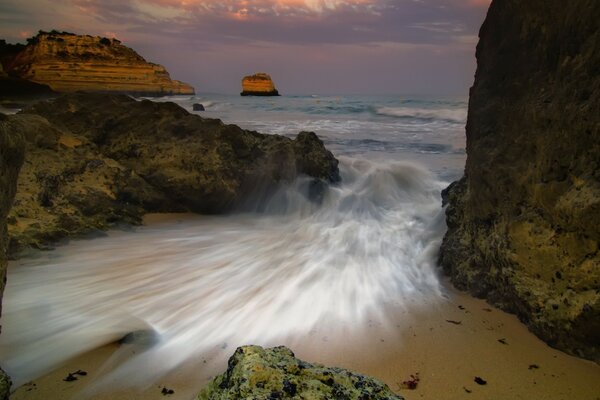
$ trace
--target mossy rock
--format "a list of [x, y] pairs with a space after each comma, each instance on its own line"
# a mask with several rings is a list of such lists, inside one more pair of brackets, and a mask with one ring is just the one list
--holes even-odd
[[259, 399], [301, 399], [312, 400], [325, 399], [348, 400], [402, 400], [403, 398], [390, 390], [388, 386], [374, 379], [340, 368], [325, 367], [319, 364], [313, 364], [297, 359], [291, 350], [283, 346], [267, 349], [257, 346], [246, 346], [238, 348], [229, 360], [227, 371], [223, 374], [216, 377], [198, 396], [198, 400]]

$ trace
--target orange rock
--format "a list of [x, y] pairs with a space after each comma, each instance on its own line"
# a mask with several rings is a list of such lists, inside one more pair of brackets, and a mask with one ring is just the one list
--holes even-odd
[[133, 50], [121, 44], [119, 40], [86, 35], [52, 32], [41, 32], [35, 37], [29, 40], [29, 44], [7, 64], [7, 71], [27, 80], [48, 85], [54, 90], [60, 92], [71, 92], [80, 90], [104, 92], [123, 92], [146, 95], [194, 94], [194, 88], [187, 84], [170, 78], [169, 74], [163, 66], [148, 62]]
[[263, 73], [256, 73], [256, 74], [249, 76], [244, 77], [242, 81], [242, 89], [241, 96], [279, 96], [279, 94], [273, 83], [271, 78], [269, 74]]

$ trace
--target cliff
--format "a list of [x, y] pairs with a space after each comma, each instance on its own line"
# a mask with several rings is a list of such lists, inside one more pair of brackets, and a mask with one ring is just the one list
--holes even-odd
[[268, 74], [264, 73], [259, 73], [249, 76], [245, 76], [242, 81], [242, 89], [241, 96], [279, 96], [279, 93], [275, 87], [273, 82], [271, 78]]
[[194, 94], [194, 88], [184, 83], [171, 79], [166, 69], [162, 66], [148, 62], [133, 50], [123, 45], [118, 40], [86, 35], [54, 32], [42, 32], [28, 40], [28, 45], [15, 55], [8, 57], [3, 61], [5, 70], [11, 75], [33, 82], [46, 85], [58, 92], [90, 91], [109, 92], [123, 92], [142, 95]]
[[[1, 313], [1, 302], [6, 282], [6, 272], [7, 266], [6, 257], [8, 242], [6, 218], [11, 207], [15, 193], [19, 171], [23, 162], [24, 150], [24, 143], [22, 135], [14, 130], [6, 116], [0, 113], [0, 315]], [[6, 374], [0, 368], [0, 400], [8, 399], [10, 387], [10, 380]]]
[[271, 399], [360, 399], [383, 400], [402, 400], [403, 398], [395, 394], [384, 384], [374, 379], [339, 368], [331, 368], [316, 364], [311, 364], [296, 358], [290, 349], [283, 346], [267, 349], [257, 346], [246, 346], [238, 348], [228, 362], [228, 367], [225, 373], [216, 377], [198, 396], [198, 400]]
[[477, 72], [471, 92], [467, 125], [467, 160], [464, 178], [450, 186], [445, 193], [448, 230], [441, 249], [440, 261], [455, 285], [518, 315], [533, 332], [553, 346], [573, 354], [600, 362], [600, 147], [600, 2], [593, 0], [562, 2], [538, 0], [493, 0], [481, 32], [477, 52]]
[[9, 219], [11, 254], [28, 247], [45, 248], [62, 238], [111, 227], [118, 223], [137, 224], [146, 212], [181, 212], [218, 213], [242, 206], [249, 200], [260, 201], [279, 185], [294, 180], [300, 173], [313, 177], [312, 190], [326, 187], [319, 183], [339, 181], [338, 162], [313, 132], [301, 132], [295, 140], [275, 135], [265, 135], [192, 114], [173, 103], [156, 103], [148, 100], [138, 101], [124, 95], [92, 94], [77, 93], [64, 95], [52, 101], [40, 102], [9, 118], [14, 127], [23, 133], [27, 143], [26, 162], [22, 170], [17, 193]]

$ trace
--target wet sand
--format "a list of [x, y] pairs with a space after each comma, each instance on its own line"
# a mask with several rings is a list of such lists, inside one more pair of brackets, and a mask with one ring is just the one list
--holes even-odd
[[[517, 318], [452, 288], [449, 282], [444, 282], [445, 294], [442, 299], [432, 300], [427, 304], [401, 304], [397, 302], [383, 304], [378, 314], [366, 318], [360, 324], [342, 325], [325, 321], [302, 337], [286, 337], [275, 343], [247, 343], [266, 345], [287, 345], [301, 359], [345, 368], [380, 379], [408, 400], [427, 399], [495, 399], [600, 400], [600, 365], [573, 357], [551, 348], [531, 334]], [[120, 360], [142, 350], [134, 345], [111, 343], [88, 352], [71, 360], [48, 374], [18, 388], [10, 399], [93, 399], [98, 400], [153, 399], [191, 399], [215, 375], [225, 371], [228, 357], [233, 353], [235, 347], [222, 344], [158, 380], [150, 387], [126, 388], [105, 383], [94, 385], [107, 369], [114, 367], [117, 356]], [[149, 215], [145, 221], [150, 225], [193, 218], [189, 215]], [[415, 391], [402, 388], [402, 382], [417, 374], [420, 380]], [[82, 369], [88, 374], [68, 383], [63, 380], [68, 374]], [[164, 387], [174, 390], [174, 394], [165, 396], [161, 392]], [[474, 382], [476, 376], [488, 383], [482, 386]]]
[[[501, 399], [600, 400], [600, 368], [597, 364], [570, 356], [549, 347], [533, 335], [514, 317], [490, 306], [482, 300], [474, 299], [463, 293], [448, 288], [448, 298], [427, 311], [416, 315], [408, 310], [398, 312], [390, 318], [373, 318], [360, 327], [337, 327], [333, 329], [315, 329], [305, 338], [290, 338], [285, 344], [293, 349], [298, 357], [308, 361], [343, 367], [378, 378], [408, 400], [425, 399]], [[195, 364], [186, 365], [155, 383], [152, 387], [132, 389], [105, 388], [100, 392], [83, 393], [101, 373], [102, 366], [121, 345], [115, 343], [97, 349], [74, 359], [56, 370], [17, 389], [11, 399], [146, 399], [193, 399], [195, 393], [215, 374], [226, 370], [226, 358], [234, 352], [233, 348], [218, 349]], [[417, 372], [421, 381], [415, 390], [401, 389], [401, 383]], [[81, 369], [89, 373], [72, 382], [63, 381], [67, 374]], [[487, 385], [479, 385], [473, 381], [476, 375], [487, 381]], [[166, 396], [161, 393], [163, 386], [174, 390], [174, 394]]]

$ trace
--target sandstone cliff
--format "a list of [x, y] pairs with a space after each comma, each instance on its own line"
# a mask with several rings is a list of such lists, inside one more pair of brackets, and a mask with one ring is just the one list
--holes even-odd
[[34, 82], [47, 85], [59, 92], [87, 91], [122, 92], [146, 95], [194, 94], [194, 89], [187, 84], [171, 79], [166, 69], [162, 66], [148, 62], [133, 50], [123, 45], [118, 40], [86, 35], [52, 32], [41, 32], [29, 41], [28, 45], [16, 55], [4, 61], [4, 67], [9, 74]]
[[241, 96], [280, 96], [271, 78], [268, 74], [264, 73], [258, 73], [253, 75], [244, 77], [242, 81], [242, 89]]
[[[7, 266], [6, 257], [8, 242], [6, 219], [14, 198], [19, 170], [23, 162], [24, 148], [23, 135], [14, 129], [6, 116], [0, 114], [0, 315], [2, 310], [1, 305], [2, 297], [6, 281], [6, 270]], [[10, 380], [6, 374], [0, 368], [0, 400], [8, 399], [10, 387]]]
[[290, 349], [282, 346], [269, 349], [264, 349], [258, 346], [246, 346], [238, 348], [229, 360], [227, 371], [213, 380], [198, 396], [198, 400], [271, 399], [360, 399], [383, 400], [402, 400], [403, 398], [395, 394], [384, 384], [374, 379], [339, 368], [331, 368], [316, 364], [311, 364], [296, 358]]
[[119, 222], [132, 224], [139, 223], [143, 214], [149, 212], [193, 211], [203, 213], [219, 213], [241, 205], [250, 198], [260, 199], [280, 184], [292, 181], [299, 174], [311, 175], [315, 182], [334, 182], [339, 180], [337, 161], [313, 132], [301, 132], [295, 140], [275, 135], [265, 135], [191, 114], [173, 103], [157, 103], [146, 100], [138, 102], [124, 95], [88, 94], [77, 93], [65, 95], [52, 101], [41, 102], [9, 118], [12, 124], [25, 134], [27, 143], [26, 162], [22, 170], [14, 206], [9, 217], [12, 254], [26, 247], [44, 248], [61, 238], [107, 228]]
[[568, 2], [536, 0], [493, 0], [481, 32], [477, 53], [478, 67], [470, 98], [467, 128], [467, 160], [464, 178], [450, 186], [444, 195], [449, 204], [447, 210], [448, 231], [441, 249], [441, 264], [457, 286], [515, 313], [540, 337], [553, 346], [600, 363], [600, 148], [600, 2], [593, 0], [575, 0]]

